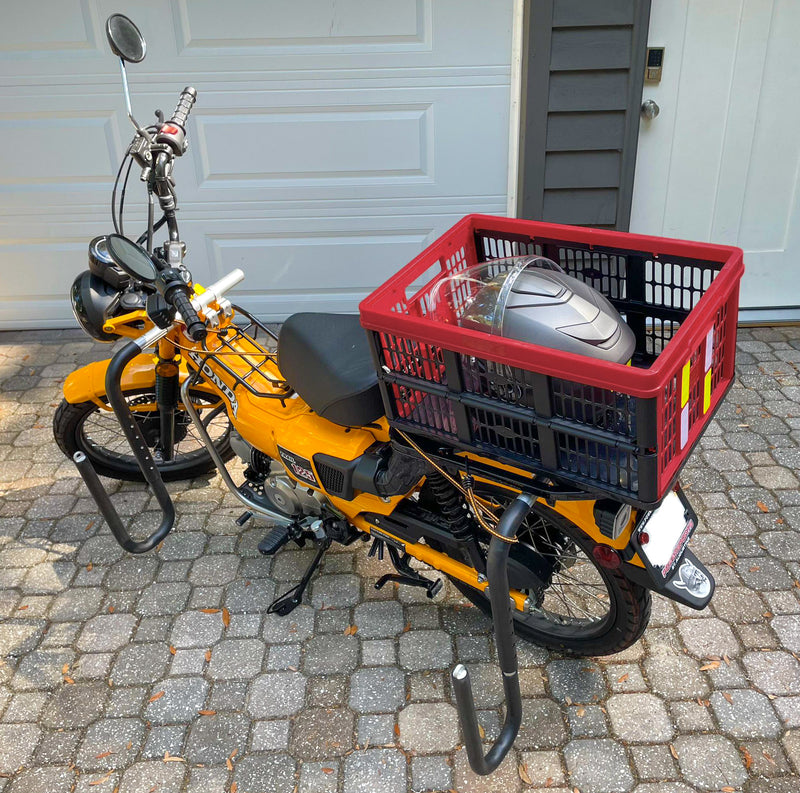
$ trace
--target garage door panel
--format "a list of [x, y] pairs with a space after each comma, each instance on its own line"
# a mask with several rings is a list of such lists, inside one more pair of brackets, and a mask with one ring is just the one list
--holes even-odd
[[3, 23], [0, 27], [0, 58], [26, 60], [32, 58], [50, 60], [73, 56], [100, 55], [98, 30], [92, 13], [91, 0], [60, 0], [56, 4], [50, 0], [26, 0], [26, 13], [14, 13], [10, 7], [4, 8]]
[[[127, 13], [139, 26], [148, 43], [148, 55], [144, 62], [130, 67], [133, 72], [148, 79], [177, 74], [203, 74], [207, 80], [230, 73], [274, 73], [265, 79], [293, 79], [317, 70], [320, 78], [352, 77], [354, 69], [471, 70], [493, 67], [497, 73], [509, 76], [512, 5], [510, 0], [488, 3], [483, 0], [331, 0], [241, 0], [225, 5], [209, 0], [121, 0], [38, 0], [25, 4], [25, 17], [19, 24], [30, 29], [43, 13], [61, 16], [68, 23], [44, 26], [41, 42], [28, 35], [37, 51], [30, 55], [27, 47], [14, 48], [13, 36], [2, 76], [35, 83], [53, 77], [70, 84], [72, 75], [86, 75], [88, 67], [111, 85], [119, 74], [104, 37], [103, 22], [110, 13]], [[51, 58], [50, 53], [60, 49], [69, 58]]]
[[390, 274], [414, 257], [430, 236], [433, 230], [429, 227], [421, 229], [375, 230], [357, 229], [330, 234], [311, 232], [306, 234], [273, 236], [267, 235], [242, 236], [210, 235], [206, 238], [211, 247], [213, 271], [220, 275], [240, 266], [246, 273], [248, 290], [297, 293], [310, 291], [319, 293], [319, 284], [329, 284], [335, 277], [337, 290], [347, 292], [375, 288]]
[[[206, 284], [238, 266], [247, 273], [244, 281], [233, 294], [245, 307], [274, 322], [294, 312], [309, 310], [355, 312], [361, 299], [472, 209], [498, 215], [504, 209], [500, 203], [488, 203], [475, 207], [455, 205], [445, 211], [429, 208], [422, 214], [391, 214], [382, 216], [320, 217], [312, 221], [305, 217], [204, 219], [181, 218], [181, 234], [188, 247], [187, 265], [197, 280]], [[14, 273], [12, 296], [7, 288], [0, 300], [0, 327], [66, 327], [74, 325], [67, 292], [75, 276], [87, 267], [87, 241], [108, 228], [108, 222], [99, 225], [91, 221], [53, 223], [47, 230], [50, 240], [34, 236], [37, 226], [30, 221], [14, 226], [0, 225], [0, 273]], [[140, 231], [138, 225], [128, 222], [128, 233]]]
[[[375, 45], [388, 49], [410, 45], [428, 45], [431, 0], [305, 0], [298, 4], [267, 2], [230, 4], [221, 16], [218, 0], [177, 0], [176, 5], [180, 43], [186, 48], [241, 48], [291, 46], [317, 51], [349, 45], [353, 48]], [[302, 14], [297, 13], [298, 5], [302, 7]]]
[[348, 179], [363, 181], [392, 177], [423, 177], [428, 180], [429, 141], [426, 127], [430, 122], [430, 105], [379, 105], [350, 107], [322, 106], [292, 111], [277, 107], [269, 112], [239, 112], [234, 118], [224, 110], [215, 115], [205, 112], [195, 119], [197, 157], [202, 164], [201, 183], [243, 181], [260, 183], [276, 179], [326, 181]]
[[46, 326], [64, 327], [71, 324], [71, 311], [68, 298], [68, 290], [79, 271], [86, 268], [88, 240], [82, 237], [50, 240], [34, 239], [7, 239], [0, 242], [0, 273], [4, 273], [3, 282], [4, 287], [0, 294], [0, 324], [14, 318], [32, 321], [35, 327], [37, 318], [41, 318]]
[[[302, 98], [293, 92], [256, 92], [248, 94], [246, 107], [235, 110], [226, 106], [230, 98], [215, 92], [201, 95], [189, 128], [198, 194], [191, 194], [192, 185], [182, 184], [183, 201], [227, 201], [236, 195], [256, 190], [261, 198], [290, 200], [314, 198], [337, 199], [505, 195], [507, 183], [508, 86], [481, 86], [392, 90], [392, 103], [387, 105], [387, 91], [304, 92]], [[487, 141], [502, 141], [504, 145], [487, 145]]]
[[107, 185], [110, 174], [117, 169], [114, 127], [116, 121], [108, 114], [74, 116], [70, 113], [47, 113], [34, 118], [0, 113], [0, 134], [3, 144], [0, 148], [0, 185], [12, 186], [18, 190], [32, 190], [38, 194], [43, 186], [47, 191], [60, 192], [67, 190], [95, 189], [97, 184]]
[[[391, 90], [391, 104], [385, 91], [319, 91], [298, 93], [286, 91], [201, 91], [189, 124], [189, 153], [175, 164], [179, 203], [187, 210], [196, 204], [223, 204], [232, 201], [354, 200], [506, 196], [507, 182], [508, 85]], [[6, 190], [0, 191], [0, 211], [42, 210], [54, 206], [58, 212], [78, 205], [103, 217], [108, 211], [113, 178], [132, 131], [116, 92], [83, 96], [80, 108], [70, 109], [71, 97], [53, 97], [54, 110], [36, 119], [29, 100], [11, 120], [0, 115], [0, 129], [7, 125], [24, 150], [32, 150], [25, 137], [30, 132], [42, 154], [30, 159], [18, 157], [19, 148], [8, 148], [0, 154], [4, 174], [16, 173]], [[170, 107], [173, 96], [160, 90], [137, 93], [134, 109], [142, 120], [145, 108]], [[139, 201], [137, 172], [131, 176], [132, 200]]]

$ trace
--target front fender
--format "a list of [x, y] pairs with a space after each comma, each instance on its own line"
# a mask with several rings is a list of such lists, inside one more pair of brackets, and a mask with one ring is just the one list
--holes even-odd
[[[91, 401], [106, 409], [105, 394], [105, 380], [110, 358], [102, 361], [91, 363], [71, 373], [64, 382], [63, 393], [67, 402], [74, 404]], [[159, 357], [153, 354], [143, 353], [136, 356], [124, 370], [121, 382], [123, 392], [151, 389], [155, 386], [155, 367]], [[181, 384], [188, 375], [185, 363], [180, 360], [179, 377]], [[197, 387], [204, 391], [202, 382]]]

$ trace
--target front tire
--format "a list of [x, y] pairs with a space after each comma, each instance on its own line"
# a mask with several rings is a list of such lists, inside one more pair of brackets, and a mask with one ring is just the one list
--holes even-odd
[[[98, 474], [116, 479], [140, 482], [144, 480], [113, 412], [104, 410], [92, 401], [72, 404], [63, 399], [55, 413], [53, 425], [55, 439], [64, 454], [71, 458], [76, 451], [82, 451], [92, 463]], [[195, 432], [188, 415], [179, 404], [175, 413], [176, 435], [173, 460], [166, 462], [157, 460], [157, 466], [164, 481], [184, 480], [215, 471], [213, 460]], [[234, 456], [230, 445], [231, 426], [221, 400], [201, 391], [191, 391], [192, 403], [198, 408], [217, 449], [224, 461]], [[157, 449], [158, 412], [155, 408], [155, 393], [150, 390], [136, 390], [125, 394], [133, 414], [146, 439], [151, 452]]]
[[[592, 554], [593, 540], [575, 524], [537, 501], [517, 535], [520, 542], [530, 545], [535, 541], [542, 547], [541, 541], [533, 538], [545, 535], [562, 556], [563, 571], [555, 573], [538, 610], [525, 614], [514, 610], [515, 632], [520, 638], [541, 646], [581, 656], [601, 656], [620, 652], [639, 640], [648, 623], [651, 607], [650, 591], [628, 580], [619, 570], [609, 570], [598, 565]], [[451, 579], [458, 590], [487, 615], [491, 615], [490, 601], [483, 593], [456, 579]], [[577, 591], [575, 604], [570, 605], [570, 586]], [[507, 497], [499, 500], [498, 506], [504, 506], [511, 501]], [[592, 597], [598, 605], [592, 606]]]

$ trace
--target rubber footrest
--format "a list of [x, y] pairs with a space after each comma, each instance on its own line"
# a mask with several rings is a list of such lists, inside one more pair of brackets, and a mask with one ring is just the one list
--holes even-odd
[[258, 549], [261, 554], [268, 556], [274, 555], [281, 547], [287, 543], [290, 538], [290, 526], [285, 526], [281, 525], [272, 527], [258, 545]]

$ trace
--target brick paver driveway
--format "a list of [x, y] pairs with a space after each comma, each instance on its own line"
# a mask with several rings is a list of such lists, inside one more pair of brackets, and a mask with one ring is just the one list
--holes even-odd
[[[520, 791], [533, 787], [591, 793], [634, 790], [640, 793], [704, 790], [790, 793], [800, 789], [800, 496], [800, 329], [740, 332], [739, 379], [683, 477], [703, 523], [693, 547], [715, 575], [719, 586], [711, 608], [698, 614], [656, 598], [651, 626], [637, 645], [616, 657], [578, 661], [528, 646], [520, 649], [526, 718], [515, 750], [495, 777], [478, 781], [467, 771], [446, 671], [457, 658], [472, 665], [486, 736], [498, 731], [501, 691], [487, 621], [447, 588], [434, 605], [409, 588], [373, 590], [379, 567], [362, 546], [329, 553], [307, 603], [284, 620], [264, 615], [269, 599], [295, 581], [309, 552], [285, 549], [273, 562], [257, 555], [258, 528], [238, 531], [232, 520], [240, 511], [215, 478], [170, 486], [177, 502], [178, 526], [159, 551], [142, 557], [125, 557], [102, 524], [74, 469], [53, 444], [50, 425], [62, 378], [77, 365], [108, 354], [108, 348], [85, 341], [75, 333], [0, 334], [0, 715], [0, 789], [20, 793], [278, 792], [392, 793], [405, 790]], [[132, 521], [154, 519], [149, 498], [139, 487], [125, 486], [116, 501]]]

